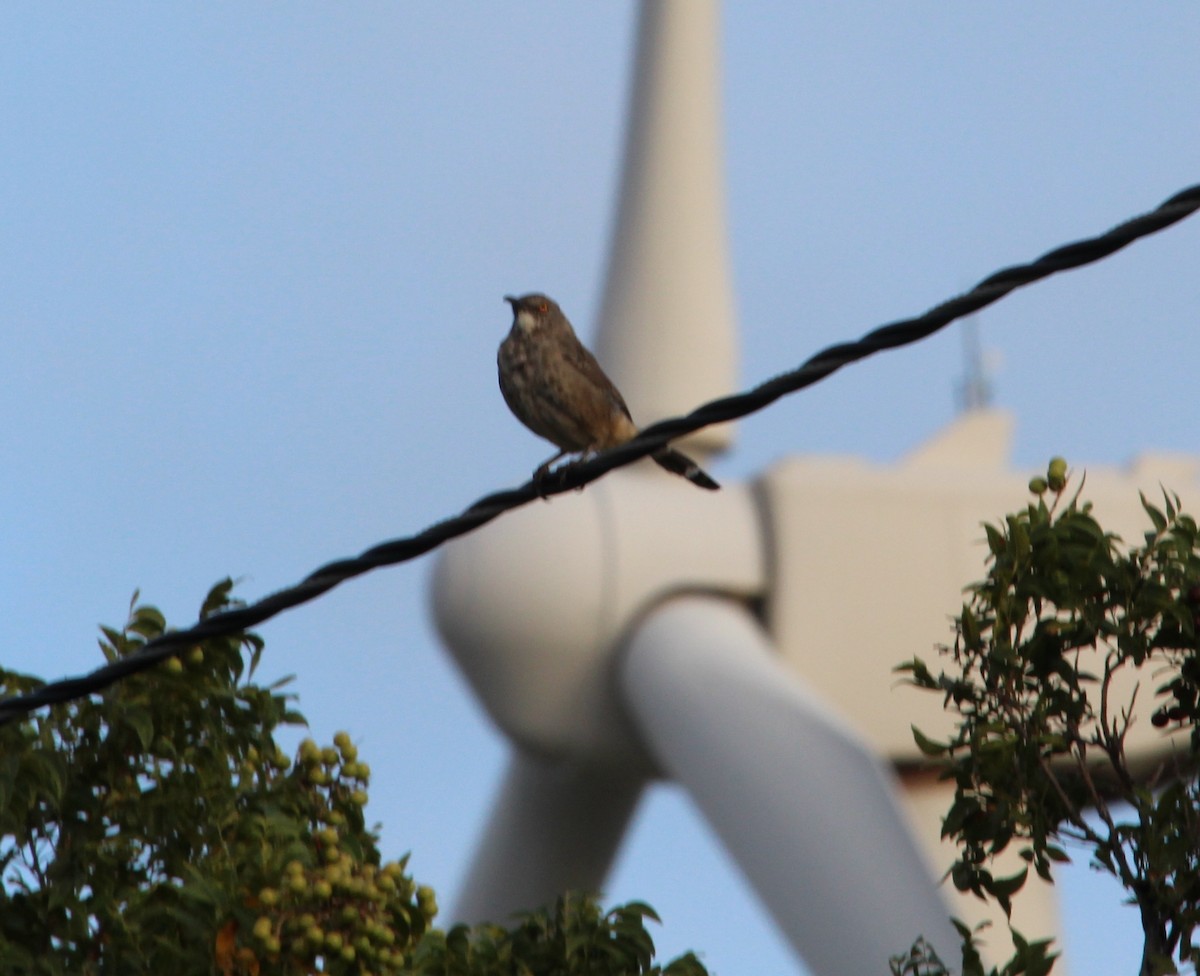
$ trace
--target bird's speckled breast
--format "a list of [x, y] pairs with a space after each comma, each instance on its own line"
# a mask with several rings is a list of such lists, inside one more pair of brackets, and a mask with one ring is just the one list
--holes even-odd
[[555, 368], [552, 349], [525, 329], [515, 325], [499, 348], [498, 357], [500, 388], [509, 408], [530, 430], [564, 450], [581, 451], [590, 446], [586, 429], [568, 403], [564, 393], [562, 368]]

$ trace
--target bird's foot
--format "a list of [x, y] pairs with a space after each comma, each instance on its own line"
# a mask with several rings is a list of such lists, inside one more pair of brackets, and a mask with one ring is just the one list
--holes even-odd
[[[543, 500], [547, 500], [552, 489], [560, 484], [566, 472], [593, 456], [596, 452], [592, 450], [586, 450], [579, 453], [557, 467], [553, 467], [558, 458], [554, 458], [546, 462], [537, 468], [533, 474], [532, 481], [536, 491]], [[575, 490], [582, 492], [585, 486], [580, 484]]]
[[534, 472], [531, 479], [535, 490], [539, 496], [544, 501], [549, 501], [549, 490], [550, 486], [547, 480], [551, 478], [551, 469], [552, 461], [548, 461], [537, 468]]
[[[596, 455], [596, 450], [589, 448], [580, 452], [560, 467], [559, 472], [563, 473], [583, 463]], [[581, 484], [576, 488], [576, 492], [582, 492], [587, 485]]]

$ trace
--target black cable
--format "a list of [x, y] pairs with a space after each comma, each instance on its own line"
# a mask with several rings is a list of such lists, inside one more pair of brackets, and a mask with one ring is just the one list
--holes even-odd
[[411, 560], [494, 519], [505, 512], [545, 496], [567, 492], [596, 480], [608, 471], [654, 452], [667, 442], [709, 425], [736, 419], [758, 411], [783, 396], [816, 383], [847, 364], [923, 339], [954, 321], [996, 301], [1016, 289], [1060, 272], [1096, 262], [1133, 242], [1176, 223], [1200, 209], [1200, 184], [1175, 194], [1155, 210], [1132, 219], [1099, 236], [1058, 247], [1025, 265], [1016, 265], [992, 274], [966, 293], [937, 306], [922, 315], [881, 326], [854, 342], [842, 343], [822, 350], [797, 368], [765, 382], [748, 391], [707, 403], [686, 415], [654, 423], [625, 444], [554, 472], [538, 488], [530, 481], [518, 488], [486, 495], [456, 516], [440, 521], [413, 536], [385, 542], [354, 557], [325, 564], [297, 584], [251, 604], [209, 616], [189, 628], [164, 635], [148, 643], [136, 653], [80, 676], [49, 683], [32, 693], [0, 700], [0, 726], [41, 706], [63, 703], [95, 693], [126, 677], [149, 668], [187, 647], [209, 638], [242, 632], [290, 608], [312, 600], [339, 584], [375, 569]]

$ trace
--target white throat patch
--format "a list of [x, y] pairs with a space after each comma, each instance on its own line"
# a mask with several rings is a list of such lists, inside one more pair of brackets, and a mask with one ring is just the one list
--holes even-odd
[[516, 313], [515, 323], [516, 327], [522, 331], [528, 333], [533, 331], [537, 327], [538, 321], [532, 313], [525, 309], [521, 309]]

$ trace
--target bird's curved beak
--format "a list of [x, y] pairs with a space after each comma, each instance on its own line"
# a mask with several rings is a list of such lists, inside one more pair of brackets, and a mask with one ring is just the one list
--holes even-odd
[[505, 295], [503, 300], [511, 305], [515, 313], [515, 311], [519, 300], [517, 297], [510, 295]]

